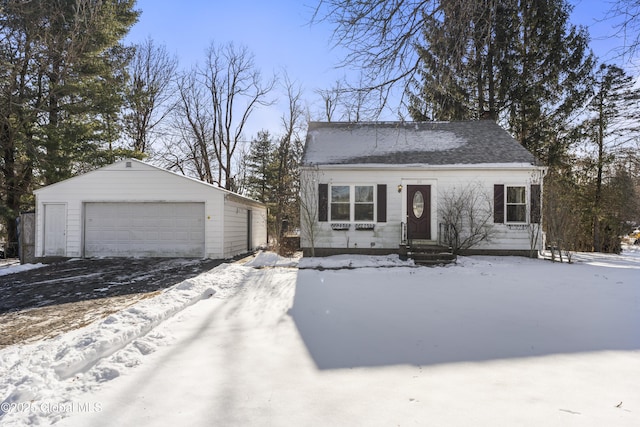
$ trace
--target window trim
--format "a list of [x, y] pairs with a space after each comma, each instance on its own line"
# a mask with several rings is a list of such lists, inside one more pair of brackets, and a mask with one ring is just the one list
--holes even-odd
[[[328, 190], [328, 218], [329, 222], [337, 222], [342, 223], [346, 222], [358, 224], [375, 223], [377, 222], [377, 214], [378, 203], [377, 184], [373, 183], [330, 183]], [[331, 196], [333, 187], [349, 187], [349, 219], [333, 219], [332, 212], [332, 203]], [[362, 220], [355, 220], [355, 208], [356, 204], [365, 205], [372, 204], [372, 219]], [[356, 193], [355, 187], [370, 187], [372, 191], [373, 202], [356, 202]]]
[[[528, 199], [529, 195], [529, 191], [526, 184], [504, 184], [504, 224], [529, 224], [529, 213], [530, 205]], [[524, 198], [522, 203], [509, 203], [509, 188], [524, 188]], [[519, 221], [509, 220], [509, 206], [524, 206], [524, 221]]]

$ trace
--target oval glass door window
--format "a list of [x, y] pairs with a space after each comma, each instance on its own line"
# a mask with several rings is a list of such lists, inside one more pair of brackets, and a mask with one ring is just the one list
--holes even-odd
[[421, 192], [420, 190], [416, 191], [413, 197], [413, 213], [416, 218], [421, 218], [424, 212], [424, 198]]

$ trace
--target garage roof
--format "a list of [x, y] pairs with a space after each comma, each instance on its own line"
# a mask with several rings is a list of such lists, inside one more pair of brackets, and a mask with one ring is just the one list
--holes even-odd
[[103, 172], [114, 171], [122, 172], [123, 171], [131, 171], [131, 172], [155, 170], [170, 174], [180, 179], [188, 180], [196, 184], [206, 186], [215, 191], [218, 191], [240, 200], [244, 203], [265, 206], [260, 202], [242, 195], [235, 193], [220, 187], [200, 180], [176, 173], [172, 171], [132, 158], [128, 158], [122, 160], [95, 170], [88, 172], [84, 174], [75, 176], [65, 180], [34, 190], [34, 194], [49, 190], [61, 185], [71, 184], [75, 181], [80, 180], [87, 175], [95, 173], [99, 171]]

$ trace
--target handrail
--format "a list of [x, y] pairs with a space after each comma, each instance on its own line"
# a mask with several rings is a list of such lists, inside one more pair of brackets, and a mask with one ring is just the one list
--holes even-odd
[[449, 224], [438, 223], [438, 244], [444, 246], [451, 246], [453, 238], [451, 228]]

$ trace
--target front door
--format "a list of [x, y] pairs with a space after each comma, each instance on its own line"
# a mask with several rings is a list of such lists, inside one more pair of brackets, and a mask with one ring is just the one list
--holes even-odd
[[427, 185], [408, 185], [407, 190], [407, 238], [410, 240], [431, 240], [431, 206], [430, 204], [431, 198], [430, 194], [431, 186]]

